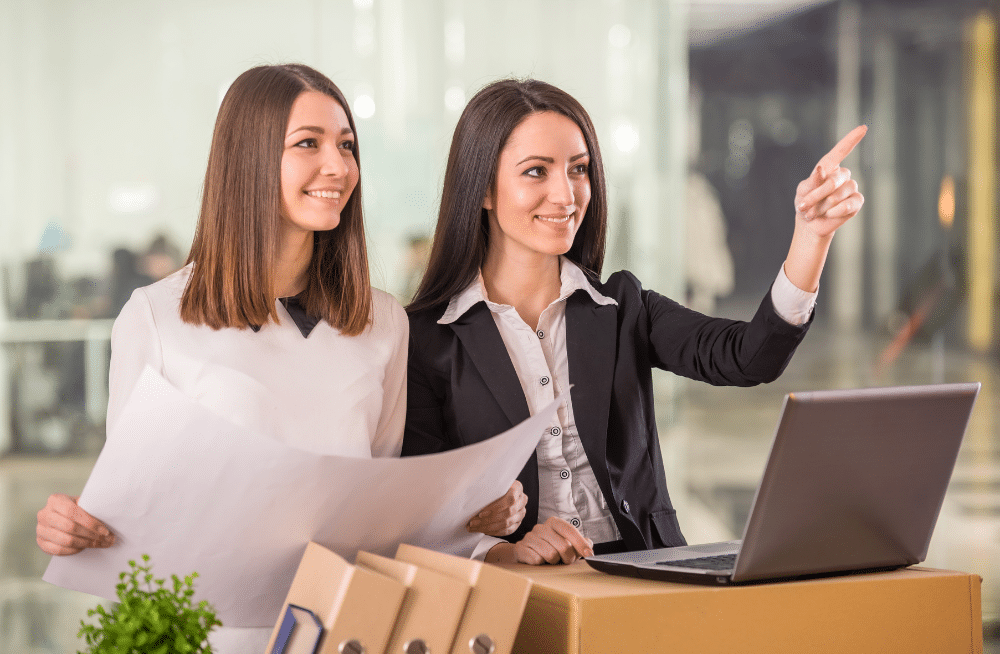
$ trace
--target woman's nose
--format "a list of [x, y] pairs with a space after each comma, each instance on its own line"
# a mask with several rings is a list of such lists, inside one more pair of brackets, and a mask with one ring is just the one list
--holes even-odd
[[339, 149], [330, 147], [324, 152], [323, 162], [320, 170], [320, 174], [335, 177], [345, 177], [348, 172], [348, 165]]
[[572, 206], [574, 203], [574, 191], [570, 178], [565, 174], [555, 174], [550, 177], [548, 198], [551, 203], [561, 206]]

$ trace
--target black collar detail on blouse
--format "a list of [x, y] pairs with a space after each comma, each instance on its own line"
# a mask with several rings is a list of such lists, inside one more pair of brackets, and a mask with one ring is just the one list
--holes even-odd
[[[308, 338], [311, 332], [321, 319], [320, 318], [309, 315], [297, 296], [278, 298], [284, 307], [304, 338]], [[255, 332], [259, 332], [261, 326], [251, 325], [251, 329]]]

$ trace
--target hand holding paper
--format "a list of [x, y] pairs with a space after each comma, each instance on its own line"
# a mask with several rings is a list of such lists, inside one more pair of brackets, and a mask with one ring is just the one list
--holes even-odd
[[308, 540], [316, 541], [350, 560], [360, 549], [389, 556], [404, 542], [463, 556], [469, 555], [482, 535], [467, 532], [466, 523], [482, 507], [507, 492], [554, 415], [559, 399], [517, 427], [487, 441], [444, 453], [399, 459], [364, 459], [320, 455], [300, 450], [227, 422], [185, 395], [147, 368], [113, 430], [81, 496], [78, 505], [114, 530], [118, 542], [108, 549], [89, 549], [73, 556], [53, 558], [43, 579], [58, 585], [112, 599], [119, 572], [127, 567], [127, 560], [148, 552], [163, 574], [200, 572], [197, 598], [212, 601], [226, 626], [271, 626]]

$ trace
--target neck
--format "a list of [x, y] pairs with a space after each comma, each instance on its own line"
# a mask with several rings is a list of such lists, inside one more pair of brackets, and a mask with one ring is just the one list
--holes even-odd
[[279, 249], [274, 271], [274, 290], [277, 297], [287, 297], [299, 294], [305, 289], [307, 276], [306, 275], [312, 256], [314, 236], [312, 232], [284, 233]]
[[525, 322], [533, 328], [537, 327], [538, 319], [543, 310], [558, 298], [561, 286], [560, 273], [560, 261], [558, 256], [535, 253], [500, 252], [491, 247], [482, 269], [483, 280], [489, 299], [494, 302], [513, 306]]

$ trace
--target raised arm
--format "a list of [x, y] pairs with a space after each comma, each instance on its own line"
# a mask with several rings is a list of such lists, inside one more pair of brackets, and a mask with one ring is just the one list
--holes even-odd
[[795, 199], [795, 226], [792, 241], [784, 266], [785, 274], [794, 285], [803, 291], [816, 292], [834, 233], [841, 225], [859, 213], [865, 198], [859, 193], [856, 181], [852, 180], [850, 170], [839, 166], [866, 134], [867, 126], [862, 125], [849, 132], [831, 151], [822, 157], [808, 178], [798, 184]]

